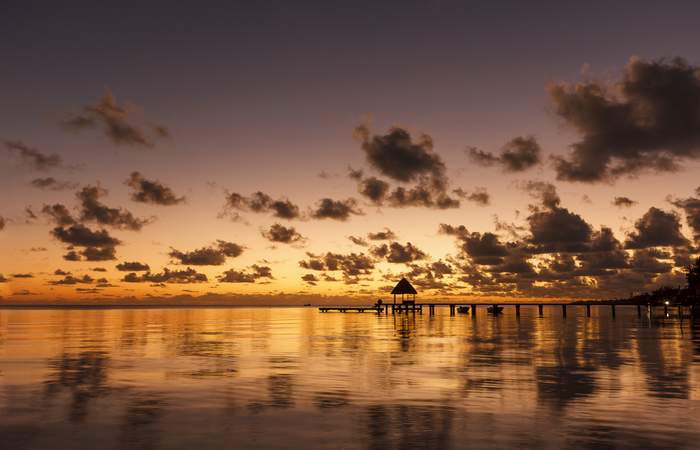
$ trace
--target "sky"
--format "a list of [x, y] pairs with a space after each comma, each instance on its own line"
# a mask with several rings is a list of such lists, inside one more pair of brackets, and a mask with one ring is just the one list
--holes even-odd
[[381, 298], [405, 275], [425, 298], [605, 299], [683, 282], [682, 268], [700, 254], [700, 58], [697, 53], [699, 5], [691, 1], [644, 6], [638, 2], [539, 2], [537, 6], [520, 2], [204, 2], [176, 5], [170, 3], [8, 2], [0, 18], [0, 144], [0, 296], [4, 302], [58, 302], [193, 299], [266, 303]]

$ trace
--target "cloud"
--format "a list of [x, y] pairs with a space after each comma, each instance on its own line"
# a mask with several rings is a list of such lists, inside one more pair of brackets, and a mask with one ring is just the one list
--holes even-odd
[[638, 202], [631, 199], [627, 197], [622, 196], [620, 197], [614, 197], [612, 204], [617, 207], [622, 208], [628, 208], [633, 206], [638, 203]]
[[244, 247], [234, 243], [218, 240], [213, 246], [200, 248], [189, 252], [182, 252], [173, 248], [168, 255], [176, 260], [178, 264], [199, 266], [206, 265], [223, 265], [228, 257], [237, 257], [244, 251]]
[[10, 152], [17, 153], [22, 161], [34, 170], [41, 171], [47, 171], [51, 169], [61, 167], [63, 163], [61, 156], [55, 153], [47, 155], [35, 148], [32, 148], [20, 141], [6, 141], [5, 145]]
[[318, 255], [307, 253], [309, 259], [300, 261], [299, 266], [305, 269], [319, 271], [342, 271], [343, 275], [347, 277], [352, 277], [370, 274], [375, 267], [373, 259], [363, 254], [350, 253], [346, 255], [328, 252], [326, 254]]
[[6, 221], [1, 215], [0, 218], [0, 231], [4, 230], [4, 229], [6, 226]]
[[594, 81], [588, 81], [574, 85], [563, 83], [552, 85], [549, 90], [556, 114], [581, 135], [581, 140], [573, 144], [571, 153], [566, 157], [553, 157], [558, 180], [591, 182], [610, 181], [624, 175], [633, 175], [643, 171], [664, 172], [678, 170], [680, 161], [700, 158], [700, 70], [681, 59], [650, 61], [632, 58], [624, 69], [621, 79], [612, 85]]
[[289, 244], [304, 242], [304, 237], [292, 227], [285, 227], [279, 224], [273, 224], [269, 229], [262, 232], [261, 235], [272, 242], [284, 243]]
[[382, 175], [402, 184], [411, 184], [407, 186], [397, 186], [392, 190], [390, 184], [376, 177], [364, 177], [363, 171], [350, 169], [349, 177], [358, 182], [358, 192], [377, 206], [386, 205], [400, 208], [407, 207], [423, 207], [443, 209], [459, 207], [460, 201], [450, 196], [447, 191], [449, 181], [446, 175], [446, 167], [440, 156], [433, 151], [432, 139], [426, 135], [422, 135], [414, 142], [409, 132], [399, 127], [391, 128], [386, 135], [371, 135], [367, 125], [360, 125], [355, 130], [355, 136], [361, 141], [361, 145], [370, 166]]
[[239, 220], [240, 216], [239, 211], [258, 213], [271, 213], [275, 217], [288, 220], [300, 218], [300, 211], [299, 207], [287, 199], [281, 198], [276, 200], [267, 194], [259, 191], [247, 197], [237, 193], [226, 193], [226, 201], [222, 215], [226, 215], [235, 220]]
[[129, 272], [150, 271], [150, 268], [148, 264], [137, 262], [122, 262], [115, 266], [118, 271]]
[[482, 233], [476, 232], [470, 232], [462, 225], [457, 227], [446, 224], [440, 224], [438, 233], [455, 236], [459, 243], [459, 247], [462, 252], [470, 257], [475, 264], [484, 265], [495, 265], [502, 264], [505, 258], [510, 253], [506, 245], [502, 243], [497, 235], [489, 232]]
[[37, 178], [31, 181], [30, 185], [36, 188], [44, 190], [57, 191], [62, 191], [72, 189], [78, 187], [78, 183], [65, 181], [59, 181], [52, 177], [47, 177], [43, 178]]
[[[67, 226], [59, 226], [53, 229], [50, 233], [58, 240], [70, 246], [82, 247], [81, 255], [88, 261], [100, 261], [116, 259], [115, 252], [115, 247], [121, 244], [121, 241], [109, 235], [107, 231], [103, 229], [94, 231], [81, 224], [74, 224]], [[79, 253], [72, 249], [68, 254], [64, 255], [64, 259], [70, 261], [78, 261], [81, 259]]]
[[681, 230], [680, 217], [674, 212], [667, 212], [652, 206], [640, 219], [635, 222], [635, 230], [629, 233], [625, 242], [625, 247], [631, 249], [643, 249], [652, 247], [671, 246], [685, 246], [689, 245], [689, 241], [682, 235]]
[[81, 203], [81, 221], [94, 221], [102, 225], [107, 225], [119, 229], [125, 229], [135, 231], [140, 230], [144, 225], [149, 223], [149, 220], [137, 218], [130, 212], [121, 208], [110, 208], [98, 200], [107, 194], [106, 190], [98, 186], [86, 186], [76, 194]]
[[270, 267], [267, 266], [251, 265], [248, 271], [238, 271], [234, 269], [231, 269], [223, 273], [218, 279], [221, 283], [255, 283], [257, 280], [262, 278], [273, 279]]
[[68, 285], [85, 284], [89, 284], [93, 283], [94, 279], [88, 275], [84, 275], [83, 277], [77, 278], [69, 274], [63, 278], [59, 280], [53, 280], [49, 281], [49, 285]]
[[188, 267], [187, 269], [181, 270], [170, 270], [165, 267], [162, 273], [155, 273], [147, 272], [140, 275], [133, 272], [124, 276], [121, 281], [131, 283], [140, 283], [144, 282], [155, 283], [162, 283], [183, 284], [200, 283], [207, 282], [208, 280], [206, 275], [195, 271], [194, 269]]
[[54, 271], [54, 275], [61, 276], [71, 275], [71, 272], [68, 272], [61, 269], [57, 269]]
[[521, 172], [540, 164], [541, 160], [541, 148], [536, 139], [532, 136], [519, 136], [514, 138], [503, 146], [498, 156], [475, 148], [469, 148], [467, 152], [472, 161], [481, 166], [488, 166], [499, 165], [504, 172]]
[[318, 219], [330, 219], [342, 221], [348, 220], [351, 215], [360, 215], [364, 214], [362, 210], [357, 207], [357, 203], [355, 199], [335, 200], [328, 198], [322, 198], [317, 204], [316, 208], [311, 213], [311, 217]]
[[59, 226], [65, 226], [72, 225], [77, 223], [68, 210], [65, 206], [66, 205], [58, 204], [52, 205], [44, 205], [41, 212], [49, 218], [54, 223]]
[[[684, 199], [677, 199], [670, 201], [673, 205], [683, 210], [688, 224], [693, 231], [695, 241], [700, 243], [700, 198], [693, 197], [689, 197]], [[698, 196], [700, 196], [700, 187], [698, 190]]]
[[409, 242], [403, 245], [397, 242], [392, 242], [389, 244], [383, 244], [379, 246], [375, 246], [370, 249], [370, 253], [377, 258], [385, 258], [387, 262], [394, 263], [407, 263], [424, 259], [428, 256], [422, 251]]
[[0, 283], [5, 283], [10, 281], [1, 274], [0, 275]]
[[367, 234], [367, 238], [374, 241], [389, 240], [393, 240], [397, 238], [396, 234], [388, 228], [384, 228], [384, 230], [377, 232], [373, 233], [371, 232]]
[[185, 202], [185, 197], [177, 197], [170, 188], [155, 180], [147, 180], [138, 172], [132, 172], [125, 184], [135, 190], [131, 194], [131, 199], [136, 202], [167, 206], [179, 204]]
[[399, 127], [393, 127], [384, 135], [377, 135], [371, 136], [369, 128], [365, 125], [360, 125], [355, 130], [355, 136], [360, 140], [368, 162], [375, 169], [385, 176], [404, 183], [416, 181], [419, 177], [427, 175], [435, 179], [445, 179], [445, 165], [439, 155], [433, 152], [433, 142], [431, 137], [424, 134], [419, 136], [418, 140], [414, 142], [409, 132]]
[[[78, 131], [100, 127], [107, 138], [116, 145], [154, 147], [154, 140], [144, 128], [132, 122], [133, 111], [138, 107], [120, 105], [109, 90], [94, 104], [87, 104], [80, 113], [71, 115], [62, 123], [66, 129]], [[164, 126], [157, 126], [153, 128], [155, 136], [161, 138], [169, 136], [169, 131]]]
[[33, 274], [29, 273], [18, 273], [14, 274], [11, 274], [12, 278], [23, 279], [27, 279], [34, 278]]
[[453, 190], [453, 191], [458, 197], [475, 203], [481, 206], [485, 206], [489, 205], [490, 201], [490, 195], [485, 187], [477, 187], [474, 191], [468, 192], [460, 188]]
[[369, 245], [367, 241], [364, 238], [356, 236], [348, 236], [348, 239], [355, 244], [359, 246], [363, 246], [364, 247]]

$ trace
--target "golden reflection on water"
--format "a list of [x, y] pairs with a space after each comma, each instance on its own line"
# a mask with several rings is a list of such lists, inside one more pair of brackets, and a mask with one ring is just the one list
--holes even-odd
[[593, 308], [593, 317], [586, 318], [584, 309], [571, 308], [565, 319], [558, 308], [547, 308], [541, 319], [534, 308], [524, 308], [519, 319], [509, 310], [494, 319], [481, 310], [477, 316], [452, 316], [439, 308], [437, 316], [318, 313], [315, 308], [229, 308], [77, 310], [0, 310], [0, 449], [113, 448], [373, 448], [511, 448], [696, 448], [700, 433], [700, 324], [676, 318], [637, 318], [635, 308], [619, 308], [614, 319], [606, 308]]

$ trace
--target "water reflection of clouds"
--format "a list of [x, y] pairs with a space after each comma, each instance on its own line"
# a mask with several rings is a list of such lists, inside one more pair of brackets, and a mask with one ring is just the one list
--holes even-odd
[[[544, 447], [569, 448], [625, 447], [653, 440], [659, 448], [682, 447], [700, 436], [700, 424], [692, 421], [690, 398], [698, 398], [697, 374], [700, 361], [700, 323], [649, 322], [620, 307], [616, 320], [606, 316], [586, 318], [574, 311], [566, 318], [505, 315], [501, 317], [398, 316], [366, 314], [322, 315], [307, 310], [241, 310], [160, 312], [132, 311], [128, 314], [82, 315], [78, 323], [69, 314], [54, 317], [47, 334], [18, 334], [18, 326], [2, 329], [0, 404], [0, 424], [12, 418], [11, 427], [1, 425], [0, 430], [14, 448], [42, 448], [48, 432], [68, 437], [68, 428], [50, 431], [43, 418], [50, 417], [89, 429], [99, 422], [126, 448], [166, 448], [173, 432], [190, 433], [180, 426], [204, 413], [214, 434], [236, 431], [243, 437], [283, 419], [283, 431], [300, 447], [315, 434], [351, 436], [351, 448], [458, 448], [463, 441], [485, 448], [537, 443]], [[65, 316], [72, 331], [55, 334]], [[303, 429], [300, 424], [317, 423], [313, 431]], [[501, 436], [487, 435], [489, 426]], [[560, 430], [547, 436], [548, 426]]]

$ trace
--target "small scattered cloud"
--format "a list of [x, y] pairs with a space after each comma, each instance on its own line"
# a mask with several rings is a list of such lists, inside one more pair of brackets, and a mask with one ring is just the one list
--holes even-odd
[[305, 238], [293, 227], [286, 227], [280, 224], [274, 224], [267, 230], [262, 231], [262, 236], [272, 242], [290, 244], [296, 244], [304, 242]]
[[481, 166], [492, 166], [497, 165], [501, 167], [504, 172], [521, 172], [529, 169], [541, 163], [541, 148], [536, 139], [532, 136], [518, 136], [505, 144], [497, 156], [492, 153], [483, 151], [472, 147], [467, 149], [467, 153], [472, 161]]
[[388, 240], [393, 240], [397, 238], [397, 236], [392, 230], [388, 228], [384, 228], [384, 230], [377, 232], [371, 232], [366, 235], [369, 240], [377, 241]]
[[22, 162], [37, 171], [47, 171], [51, 169], [57, 168], [63, 165], [62, 157], [58, 153], [46, 154], [35, 148], [31, 147], [20, 141], [6, 141], [5, 145], [9, 152], [17, 154], [20, 158]]
[[116, 145], [139, 147], [151, 147], [155, 145], [154, 137], [159, 138], [169, 137], [170, 133], [164, 126], [151, 127], [154, 133], [149, 133], [145, 127], [139, 125], [134, 122], [134, 112], [140, 108], [133, 105], [120, 105], [115, 97], [111, 92], [107, 91], [96, 103], [85, 105], [80, 113], [70, 115], [62, 124], [67, 130], [79, 131], [90, 129], [100, 128], [105, 136]]
[[122, 278], [122, 282], [133, 283], [146, 283], [144, 282], [160, 284], [162, 283], [177, 284], [182, 284], [203, 283], [208, 281], [207, 276], [189, 267], [183, 270], [171, 270], [166, 268], [160, 273], [155, 273], [147, 272], [140, 275], [134, 272], [129, 273]]
[[146, 264], [134, 261], [135, 262], [124, 262], [120, 263], [115, 266], [118, 271], [127, 272], [131, 272], [150, 271], [150, 268], [148, 264]]
[[260, 266], [254, 264], [247, 269], [249, 270], [243, 270], [239, 271], [234, 269], [231, 269], [223, 273], [218, 279], [219, 282], [226, 283], [254, 283], [261, 278], [273, 279], [270, 267], [266, 266]]
[[349, 219], [351, 215], [364, 215], [363, 211], [357, 206], [357, 202], [353, 199], [339, 200], [335, 200], [328, 198], [322, 198], [317, 204], [315, 208], [310, 215], [315, 219], [331, 219], [341, 221], [345, 221]]
[[126, 185], [132, 188], [131, 199], [136, 202], [152, 204], [164, 206], [176, 205], [184, 202], [186, 197], [179, 197], [168, 187], [158, 181], [145, 179], [139, 172], [132, 172], [128, 180], [126, 181]]
[[221, 240], [217, 240], [212, 246], [204, 247], [191, 251], [184, 252], [174, 249], [170, 251], [169, 256], [175, 260], [177, 264], [201, 266], [208, 265], [216, 266], [224, 264], [227, 257], [234, 258], [242, 254], [245, 248], [235, 243]]
[[29, 184], [34, 187], [42, 190], [57, 191], [62, 191], [74, 189], [80, 185], [78, 183], [66, 181], [59, 181], [52, 177], [47, 177], [43, 178], [39, 178], [33, 179]]
[[375, 246], [370, 249], [370, 253], [374, 256], [381, 259], [386, 259], [387, 262], [394, 263], [407, 263], [428, 258], [427, 254], [422, 251], [409, 242], [404, 245], [397, 242], [392, 242], [389, 244], [383, 244], [379, 246]]
[[240, 212], [266, 213], [270, 213], [275, 217], [288, 220], [300, 218], [300, 210], [298, 206], [286, 198], [274, 199], [268, 194], [258, 191], [247, 197], [237, 193], [226, 193], [226, 202], [221, 216], [227, 216], [234, 220], [241, 220]]
[[621, 196], [617, 197], [614, 197], [613, 201], [612, 202], [613, 205], [619, 208], [628, 208], [633, 206], [637, 204], [638, 202], [631, 199], [627, 197]]

